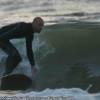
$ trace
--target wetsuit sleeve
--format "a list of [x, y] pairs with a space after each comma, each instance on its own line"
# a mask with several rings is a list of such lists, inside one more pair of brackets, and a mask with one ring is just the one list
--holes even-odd
[[35, 64], [35, 63], [33, 49], [32, 51], [32, 46], [33, 36], [29, 37], [26, 37], [26, 45], [27, 55], [30, 63], [33, 68]]

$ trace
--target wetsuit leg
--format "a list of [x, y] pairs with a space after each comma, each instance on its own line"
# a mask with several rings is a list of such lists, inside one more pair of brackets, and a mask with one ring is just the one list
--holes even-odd
[[21, 57], [19, 53], [16, 48], [15, 48], [11, 42], [7, 41], [0, 41], [0, 47], [6, 54], [7, 52], [8, 58], [7, 56], [6, 63], [5, 74], [9, 74], [14, 70], [21, 60]]

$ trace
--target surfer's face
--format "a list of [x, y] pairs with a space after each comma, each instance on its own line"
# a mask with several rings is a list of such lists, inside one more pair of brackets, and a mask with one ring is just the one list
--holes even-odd
[[35, 18], [32, 24], [34, 31], [35, 32], [40, 33], [44, 25], [44, 21], [40, 18], [38, 17], [36, 18]]
[[40, 33], [44, 25], [40, 23], [38, 23], [33, 26], [34, 27], [34, 31]]

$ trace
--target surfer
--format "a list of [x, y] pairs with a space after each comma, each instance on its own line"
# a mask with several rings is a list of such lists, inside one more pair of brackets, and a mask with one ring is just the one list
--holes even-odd
[[20, 54], [16, 48], [10, 41], [12, 39], [18, 39], [25, 38], [26, 42], [26, 51], [30, 64], [32, 69], [32, 73], [35, 74], [37, 70], [36, 66], [35, 68], [34, 54], [32, 48], [32, 42], [34, 38], [34, 33], [37, 32], [35, 33], [40, 33], [44, 25], [44, 22], [42, 18], [40, 17], [35, 17], [32, 22], [33, 23], [29, 23], [23, 22], [13, 23], [9, 25], [5, 26], [1, 28], [0, 29], [0, 47], [8, 56], [6, 60], [6, 66], [4, 75], [7, 75], [11, 73], [17, 66], [21, 61], [22, 59]]

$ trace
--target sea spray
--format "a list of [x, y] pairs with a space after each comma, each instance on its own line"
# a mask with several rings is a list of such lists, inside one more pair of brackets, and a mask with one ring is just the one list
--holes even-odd
[[34, 39], [33, 46], [33, 50], [34, 50], [36, 55], [35, 56], [37, 62], [44, 59], [48, 54], [51, 54], [55, 52], [55, 48], [49, 43], [47, 43], [47, 41], [45, 39], [41, 38], [39, 34], [37, 33], [35, 34], [34, 35]]

